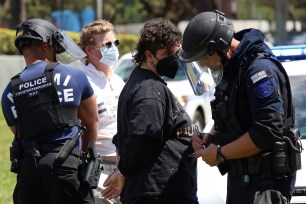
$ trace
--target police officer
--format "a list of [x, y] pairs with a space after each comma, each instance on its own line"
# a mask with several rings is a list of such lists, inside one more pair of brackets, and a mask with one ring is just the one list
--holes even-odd
[[[84, 57], [84, 53], [65, 32], [59, 30], [48, 21], [40, 19], [30, 19], [17, 26], [15, 45], [23, 55], [26, 63], [25, 69], [11, 79], [2, 96], [2, 106], [4, 115], [8, 125], [15, 135], [11, 153], [13, 162], [12, 171], [17, 172], [17, 183], [13, 195], [14, 203], [94, 203], [91, 189], [80, 182], [82, 160], [80, 146], [86, 152], [89, 141], [94, 141], [97, 134], [97, 124], [98, 120], [95, 96], [86, 76], [81, 70], [55, 63], [60, 54], [62, 59]], [[83, 125], [87, 129], [81, 138], [81, 144], [79, 139], [73, 140]], [[68, 152], [67, 158], [60, 160], [56, 158], [61, 150]], [[62, 148], [65, 142], [71, 145], [71, 141], [76, 142], [76, 146], [72, 146], [72, 150]]]
[[[200, 157], [211, 166], [218, 166], [222, 174], [228, 173], [227, 188], [227, 204], [253, 203], [255, 192], [271, 189], [279, 190], [290, 202], [292, 189], [295, 183], [295, 170], [278, 172], [275, 166], [284, 164], [278, 164], [271, 153], [278, 144], [282, 144], [282, 139], [288, 130], [293, 127], [293, 108], [291, 102], [291, 95], [290, 86], [287, 76], [280, 63], [273, 58], [271, 50], [264, 42], [265, 37], [262, 32], [256, 29], [248, 29], [235, 33], [232, 22], [219, 11], [213, 12], [204, 12], [197, 15], [189, 22], [184, 33], [180, 59], [185, 62], [184, 66], [188, 77], [195, 93], [199, 95], [210, 88], [215, 88], [215, 100], [211, 103], [214, 122], [214, 134], [205, 134], [203, 141], [195, 136], [193, 138], [193, 146], [196, 151], [196, 157]], [[215, 86], [205, 84], [201, 77], [201, 72], [207, 72], [211, 73]], [[203, 142], [208, 146], [203, 149]], [[209, 144], [209, 140], [214, 142]]]

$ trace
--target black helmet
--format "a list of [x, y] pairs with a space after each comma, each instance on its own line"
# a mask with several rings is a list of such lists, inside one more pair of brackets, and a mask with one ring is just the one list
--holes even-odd
[[203, 55], [212, 55], [216, 52], [220, 52], [225, 54], [228, 50], [232, 39], [234, 34], [234, 28], [232, 22], [228, 19], [224, 17], [224, 13], [219, 11], [215, 10], [215, 12], [204, 12], [197, 15], [190, 21], [186, 28], [184, 32], [183, 37], [182, 49], [180, 55], [180, 59], [185, 62], [189, 62], [197, 60]]
[[51, 23], [45, 20], [41, 19], [30, 19], [20, 24], [16, 27], [16, 36], [15, 45], [17, 49], [21, 52], [22, 52], [23, 47], [29, 45], [32, 39], [37, 40], [43, 41], [43, 42], [48, 44], [49, 45], [53, 45], [56, 49], [56, 53], [61, 53], [65, 51], [65, 50], [60, 44], [60, 43], [63, 39], [62, 35], [61, 35], [59, 30]]

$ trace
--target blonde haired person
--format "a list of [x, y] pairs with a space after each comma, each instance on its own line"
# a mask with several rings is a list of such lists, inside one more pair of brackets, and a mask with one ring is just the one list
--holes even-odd
[[99, 152], [103, 159], [102, 163], [104, 168], [101, 175], [98, 189], [95, 191], [96, 203], [118, 203], [120, 199], [114, 200], [115, 199], [109, 200], [103, 199], [100, 192], [104, 181], [117, 165], [116, 148], [112, 142], [113, 137], [117, 131], [117, 107], [119, 95], [124, 85], [124, 81], [117, 75], [113, 71], [113, 65], [117, 62], [119, 55], [118, 49], [119, 41], [115, 36], [114, 27], [111, 23], [105, 20], [97, 20], [83, 27], [80, 36], [80, 45], [81, 47], [87, 55], [87, 59], [83, 62], [82, 67], [86, 74], [97, 98], [97, 102], [99, 121], [98, 133], [96, 143], [96, 150]]

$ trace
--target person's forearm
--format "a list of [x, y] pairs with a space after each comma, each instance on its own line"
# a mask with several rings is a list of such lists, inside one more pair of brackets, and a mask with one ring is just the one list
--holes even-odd
[[78, 109], [78, 116], [80, 119], [82, 125], [86, 127], [87, 131], [83, 134], [82, 139], [82, 149], [83, 151], [87, 151], [89, 141], [96, 141], [96, 139], [98, 132], [98, 123], [99, 121], [98, 116], [98, 112], [96, 102], [96, 96], [92, 96], [82, 101]]
[[235, 159], [247, 157], [254, 155], [260, 152], [261, 150], [254, 144], [247, 131], [246, 133], [236, 140], [222, 147], [221, 152], [223, 156], [227, 159]]
[[10, 129], [15, 136], [16, 130], [16, 126], [9, 126]]
[[86, 152], [87, 152], [89, 142], [92, 141], [96, 141], [97, 136], [96, 132], [97, 131], [92, 128], [88, 128], [90, 129], [87, 129], [87, 131], [85, 131], [82, 137], [82, 150]]

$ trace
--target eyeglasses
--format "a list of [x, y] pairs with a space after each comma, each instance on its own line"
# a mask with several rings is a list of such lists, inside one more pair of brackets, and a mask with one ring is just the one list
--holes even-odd
[[112, 44], [114, 44], [117, 48], [120, 44], [120, 40], [118, 39], [116, 40], [112, 43], [113, 42], [109, 41], [105, 43], [104, 42], [104, 46], [108, 49], [111, 48]]

